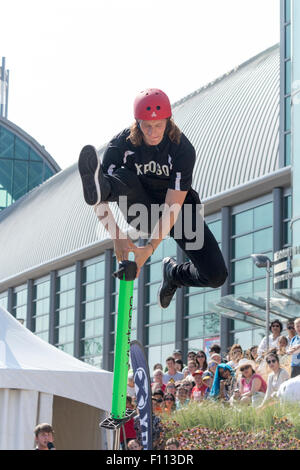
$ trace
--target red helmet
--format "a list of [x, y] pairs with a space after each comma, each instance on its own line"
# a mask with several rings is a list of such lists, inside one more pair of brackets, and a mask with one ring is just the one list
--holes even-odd
[[158, 120], [167, 118], [171, 117], [172, 114], [170, 102], [168, 96], [162, 91], [158, 89], [152, 88], [144, 90], [137, 95], [134, 102], [134, 116], [136, 120]]

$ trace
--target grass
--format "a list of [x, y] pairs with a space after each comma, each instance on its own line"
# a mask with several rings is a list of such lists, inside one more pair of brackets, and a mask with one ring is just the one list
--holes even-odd
[[281, 405], [278, 403], [268, 405], [261, 409], [254, 408], [250, 406], [245, 406], [238, 408], [233, 407], [217, 402], [209, 402], [205, 401], [200, 404], [196, 403], [192, 403], [188, 406], [175, 412], [171, 416], [163, 416], [162, 419], [170, 431], [168, 433], [170, 438], [175, 429], [178, 433], [182, 431], [196, 427], [206, 428], [217, 431], [229, 429], [240, 430], [246, 432], [254, 432], [262, 430], [267, 430], [274, 426], [276, 421], [281, 418], [286, 418], [293, 426], [295, 430], [295, 437], [300, 439], [300, 404], [287, 404]]

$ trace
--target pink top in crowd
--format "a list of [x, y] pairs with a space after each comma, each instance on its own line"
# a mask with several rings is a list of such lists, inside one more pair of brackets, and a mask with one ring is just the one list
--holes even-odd
[[266, 393], [267, 387], [267, 385], [264, 379], [258, 374], [253, 374], [248, 384], [243, 376], [241, 379], [241, 382], [243, 393], [247, 393], [247, 392], [251, 391], [253, 379], [256, 378], [260, 379], [261, 383], [261, 385], [258, 391], [265, 393]]

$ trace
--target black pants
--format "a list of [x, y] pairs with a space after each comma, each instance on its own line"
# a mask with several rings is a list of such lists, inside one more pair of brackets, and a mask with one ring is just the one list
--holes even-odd
[[300, 375], [300, 366], [291, 366], [291, 378], [298, 377], [296, 376]]
[[[172, 274], [175, 283], [179, 286], [193, 286], [217, 288], [224, 284], [228, 274], [223, 257], [217, 242], [204, 221], [201, 229], [204, 230], [204, 242], [202, 247], [198, 249], [191, 248], [199, 234], [197, 233], [199, 218], [199, 208], [200, 200], [198, 194], [192, 188], [188, 193], [177, 221], [170, 233], [190, 261], [182, 264], [178, 265]], [[119, 202], [119, 196], [127, 196], [127, 204], [128, 208], [137, 203], [142, 204], [148, 209], [148, 233], [150, 235], [160, 215], [151, 213], [151, 207], [155, 204], [160, 205], [164, 203], [167, 190], [165, 182], [161, 182], [157, 179], [138, 176], [133, 172], [123, 167], [117, 170], [111, 175], [106, 174], [105, 176], [111, 187], [111, 192], [106, 201], [116, 201], [129, 225], [136, 217], [136, 215], [128, 215], [123, 206]], [[190, 225], [189, 237], [186, 237], [185, 228]], [[135, 228], [143, 231], [143, 227], [135, 227]], [[190, 237], [192, 233], [196, 234], [194, 238]]]

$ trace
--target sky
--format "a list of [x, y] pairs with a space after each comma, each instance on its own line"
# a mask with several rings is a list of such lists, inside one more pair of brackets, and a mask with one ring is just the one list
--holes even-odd
[[116, 134], [133, 122], [133, 100], [138, 92], [149, 87], [159, 88], [166, 92], [173, 103], [231, 70], [257, 54], [279, 42], [280, 34], [279, 0], [48, 0], [9, 0], [1, 3], [0, 42], [0, 57], [6, 57], [6, 67], [10, 72], [8, 119], [20, 127], [46, 148], [62, 169], [66, 168], [77, 161], [81, 148], [88, 143], [98, 147], [106, 143]]

